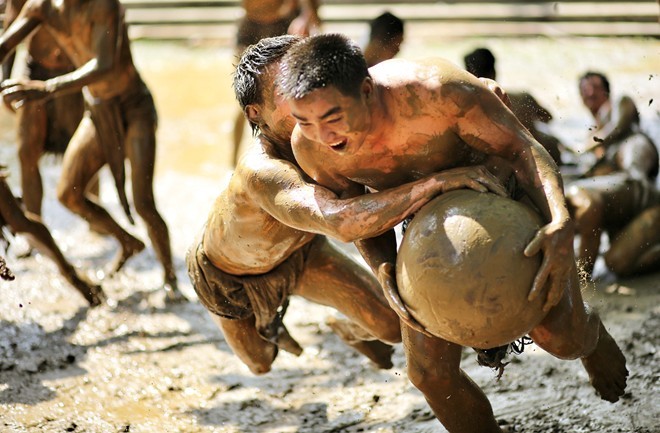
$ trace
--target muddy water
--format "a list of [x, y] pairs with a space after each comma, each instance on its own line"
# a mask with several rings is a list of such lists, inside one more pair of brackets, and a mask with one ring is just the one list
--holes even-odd
[[[89, 312], [47, 259], [39, 255], [18, 261], [13, 247], [6, 256], [18, 279], [0, 284], [0, 432], [242, 432], [303, 433], [336, 432], [424, 433], [444, 431], [432, 417], [423, 398], [405, 378], [405, 362], [400, 346], [396, 349], [393, 370], [379, 371], [344, 347], [322, 322], [329, 309], [294, 299], [286, 315], [287, 326], [305, 348], [300, 358], [280, 353], [270, 374], [255, 378], [233, 355], [202, 307], [197, 302], [166, 308], [158, 290], [161, 274], [151, 247], [129, 261], [120, 275], [102, 282], [114, 302]], [[194, 294], [187, 279], [183, 257], [229, 169], [231, 122], [236, 109], [230, 86], [232, 52], [226, 47], [190, 47], [172, 44], [135, 42], [135, 59], [155, 98], [160, 117], [156, 185], [157, 203], [170, 227], [175, 265], [184, 292], [194, 301]], [[604, 312], [613, 335], [626, 343], [632, 370], [631, 397], [614, 407], [595, 398], [578, 363], [562, 363], [534, 348], [514, 363], [499, 383], [489, 370], [478, 368], [470, 351], [462, 365], [490, 396], [496, 415], [521, 432], [543, 431], [576, 432], [654, 431], [659, 410], [653, 403], [653, 384], [657, 377], [657, 333], [658, 277], [629, 282], [630, 297], [593, 290], [588, 294]], [[576, 79], [585, 69], [598, 68], [610, 74], [614, 94], [629, 93], [637, 102], [646, 125], [658, 132], [658, 84], [660, 42], [635, 39], [507, 40], [407, 41], [402, 56], [442, 55], [459, 64], [464, 53], [480, 45], [488, 46], [498, 58], [498, 79], [505, 88], [528, 89], [556, 115], [553, 130], [569, 143], [579, 143], [591, 121], [579, 101]], [[58, 205], [52, 189], [60, 170], [56, 160], [42, 161], [46, 180], [44, 218], [67, 257], [76, 265], [93, 272], [107, 262], [117, 248], [112, 240], [91, 234], [85, 224]], [[0, 157], [15, 166], [13, 116], [0, 109]], [[110, 183], [101, 199], [115, 215], [122, 216]], [[139, 223], [129, 230], [146, 240], [145, 228]], [[15, 171], [10, 179], [15, 187], [18, 175]]]

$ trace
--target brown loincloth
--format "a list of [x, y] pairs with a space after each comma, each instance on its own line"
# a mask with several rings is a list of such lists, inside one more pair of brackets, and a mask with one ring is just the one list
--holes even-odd
[[203, 231], [186, 255], [189, 277], [200, 301], [204, 307], [212, 313], [223, 318], [232, 320], [245, 319], [254, 315], [258, 333], [264, 339], [277, 345], [282, 349], [297, 355], [301, 353], [302, 349], [289, 334], [282, 322], [288, 303], [288, 298], [304, 266], [311, 242], [295, 252], [285, 261], [266, 274], [236, 276], [220, 270], [211, 263], [204, 251], [201, 240], [203, 236]]
[[133, 220], [125, 191], [125, 132], [129, 122], [138, 118], [146, 117], [153, 122], [155, 129], [157, 121], [155, 106], [152, 96], [145, 84], [138, 78], [139, 84], [131, 91], [108, 100], [96, 98], [85, 88], [83, 90], [86, 106], [89, 111], [97, 133], [97, 138], [114, 178], [120, 201], [128, 219], [133, 224]]
[[[60, 95], [46, 101], [38, 110], [46, 109], [47, 130], [44, 145], [44, 152], [59, 155], [63, 154], [69, 143], [82, 118], [84, 110], [84, 105], [82, 96], [80, 92]], [[33, 80], [40, 80], [42, 81], [71, 72], [74, 68], [62, 69], [56, 69], [48, 68], [29, 58], [26, 65], [26, 72], [28, 77]]]

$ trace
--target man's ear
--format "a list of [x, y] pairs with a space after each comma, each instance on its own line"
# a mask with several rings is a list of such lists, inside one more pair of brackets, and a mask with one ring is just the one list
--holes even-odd
[[369, 100], [372, 94], [374, 89], [374, 85], [373, 81], [371, 77], [366, 77], [363, 81], [361, 86], [361, 90], [367, 100]]
[[247, 118], [251, 123], [256, 124], [260, 124], [260, 113], [259, 109], [256, 105], [250, 104], [251, 105], [247, 105], [244, 112]]

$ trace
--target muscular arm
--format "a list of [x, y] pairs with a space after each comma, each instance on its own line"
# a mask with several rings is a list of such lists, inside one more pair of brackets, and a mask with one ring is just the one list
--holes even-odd
[[[14, 52], [17, 46], [29, 36], [31, 32], [35, 30], [41, 23], [41, 1], [29, 1], [6, 29], [0, 38], [0, 61], [4, 63]], [[4, 64], [3, 69], [4, 72]]]
[[634, 124], [639, 122], [639, 114], [633, 100], [629, 97], [625, 96], [619, 102], [618, 113], [618, 117], [614, 119], [600, 131], [596, 134], [599, 144], [606, 147], [621, 140], [631, 133]]
[[101, 80], [109, 74], [116, 73], [113, 69], [118, 59], [118, 41], [122, 34], [120, 29], [121, 21], [121, 15], [119, 3], [113, 1], [101, 0], [96, 2], [94, 7], [90, 9], [90, 16], [91, 40], [89, 49], [92, 54], [92, 58], [84, 64], [70, 73], [46, 80], [45, 88], [49, 94], [64, 93], [79, 91], [84, 87]]
[[[366, 194], [363, 186], [347, 181], [341, 186], [335, 184], [329, 179], [325, 179], [324, 184], [334, 186], [335, 191], [342, 191], [342, 198], [328, 188], [305, 181], [301, 172], [296, 166], [284, 160], [264, 157], [259, 160], [248, 163], [254, 175], [248, 177], [248, 189], [253, 197], [261, 206], [282, 223], [300, 230], [322, 234], [346, 242], [350, 242], [379, 235], [390, 229], [415, 212], [435, 196], [457, 185], [457, 176], [464, 176], [460, 170], [433, 175], [398, 187], [375, 193]], [[488, 189], [475, 179], [473, 188], [485, 191]], [[491, 184], [496, 185], [494, 178]]]
[[[9, 27], [16, 19], [24, 2], [17, 0], [9, 0], [6, 5], [5, 14], [4, 12], [3, 30], [7, 30]], [[10, 78], [15, 59], [15, 51], [12, 51], [5, 59], [2, 63], [2, 75], [0, 78], [0, 82]]]
[[543, 262], [530, 293], [530, 299], [535, 299], [546, 287], [549, 282], [545, 307], [547, 310], [558, 302], [561, 297], [569, 274], [574, 264], [573, 255], [573, 229], [563, 192], [563, 184], [556, 165], [547, 152], [530, 134], [509, 110], [505, 110], [501, 101], [481, 84], [472, 80], [472, 84], [455, 86], [450, 91], [452, 100], [456, 103], [457, 110], [455, 129], [462, 139], [472, 146], [488, 154], [500, 157], [510, 162], [518, 182], [545, 217], [548, 224], [540, 229], [535, 237], [526, 248], [525, 254], [531, 256], [543, 250]]

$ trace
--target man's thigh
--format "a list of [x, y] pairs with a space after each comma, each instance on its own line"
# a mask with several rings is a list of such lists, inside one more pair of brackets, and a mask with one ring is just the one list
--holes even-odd
[[310, 248], [304, 269], [293, 292], [295, 294], [317, 303], [335, 308], [342, 313], [378, 338], [387, 341], [397, 341], [399, 337], [399, 320], [396, 314], [389, 306], [383, 295], [381, 287], [371, 271], [334, 245], [324, 237], [318, 236]]
[[82, 193], [90, 179], [94, 176], [105, 163], [102, 151], [97, 141], [95, 128], [93, 123], [89, 117], [85, 116], [74, 134], [64, 155], [62, 163], [62, 174], [60, 180], [60, 185], [79, 188]]

